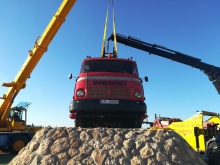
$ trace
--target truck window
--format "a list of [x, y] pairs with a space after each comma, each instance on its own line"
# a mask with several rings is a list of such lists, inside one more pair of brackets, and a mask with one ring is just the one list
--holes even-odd
[[135, 65], [131, 62], [122, 61], [110, 60], [89, 60], [91, 61], [86, 61], [83, 65], [81, 69], [81, 73], [90, 72], [120, 72], [124, 73], [135, 74], [137, 75], [137, 69]]

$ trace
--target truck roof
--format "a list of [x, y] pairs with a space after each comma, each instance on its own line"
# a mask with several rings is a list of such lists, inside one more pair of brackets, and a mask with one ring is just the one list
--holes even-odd
[[105, 57], [107, 58], [97, 57], [90, 57], [85, 59], [84, 58], [83, 63], [86, 61], [95, 60], [109, 60], [122, 61], [127, 61], [132, 62], [136, 64], [136, 62], [129, 58], [128, 59], [122, 58], [111, 58]]

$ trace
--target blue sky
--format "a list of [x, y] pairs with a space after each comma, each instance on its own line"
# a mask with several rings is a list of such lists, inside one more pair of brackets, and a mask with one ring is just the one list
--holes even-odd
[[[29, 108], [28, 117], [28, 123], [31, 124], [49, 126], [74, 126], [74, 120], [69, 119], [69, 111], [68, 107], [73, 95], [74, 80], [68, 80], [68, 74], [78, 75], [82, 59], [89, 55], [96, 57], [100, 56], [104, 25], [107, 5], [107, 0], [98, 0], [94, 1], [88, 0], [76, 2], [61, 28], [50, 44], [48, 49], [33, 72], [27, 82], [27, 87], [21, 91], [15, 100], [14, 105], [22, 101], [32, 102]], [[216, 66], [220, 66], [220, 9], [219, 11], [220, 1], [214, 0], [198, 0], [194, 1], [188, 0], [181, 1], [171, 0], [167, 1], [157, 0], [142, 0], [136, 1], [132, 0], [120, 1], [114, 1], [115, 8], [117, 32], [126, 35], [130, 35], [150, 43], [155, 43], [191, 56], [202, 59], [202, 61]], [[219, 107], [220, 107], [219, 95], [207, 76], [197, 69], [154, 55], [150, 55], [147, 53], [118, 43], [118, 57], [123, 58], [131, 57], [138, 63], [140, 77], [149, 76], [149, 82], [144, 84], [145, 95], [148, 108], [149, 121], [154, 120], [154, 114], [158, 114], [169, 117], [178, 117], [184, 120], [193, 115], [198, 110], [205, 110], [220, 113]], [[62, 2], [62, 0], [42, 0], [34, 1], [15, 0], [11, 1], [0, 1], [1, 20], [0, 31], [0, 49], [1, 53], [0, 68], [0, 83], [12, 81], [18, 72], [28, 55], [28, 50], [31, 50], [37, 37], [41, 35], [54, 14]], [[109, 23], [107, 37], [113, 32], [110, 12]], [[0, 95], [3, 95], [8, 89], [4, 87], [0, 87]], [[110, 43], [111, 50], [113, 43]]]

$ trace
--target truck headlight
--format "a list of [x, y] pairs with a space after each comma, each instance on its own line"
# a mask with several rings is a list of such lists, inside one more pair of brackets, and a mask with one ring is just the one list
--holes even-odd
[[85, 94], [86, 93], [82, 90], [78, 90], [76, 93], [77, 97], [83, 97]]
[[135, 97], [139, 99], [139, 98], [143, 97], [142, 96], [141, 92], [135, 92]]

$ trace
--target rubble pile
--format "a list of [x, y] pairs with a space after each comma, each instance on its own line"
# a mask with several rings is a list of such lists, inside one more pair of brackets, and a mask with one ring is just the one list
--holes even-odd
[[187, 142], [176, 133], [174, 131], [162, 129], [157, 130], [135, 129], [111, 128], [85, 128], [75, 127], [69, 128], [63, 127], [51, 128], [44, 128], [37, 132], [34, 137], [28, 145], [22, 149], [19, 153], [9, 164], [12, 165], [38, 165], [36, 164], [51, 165], [115, 165], [119, 164], [124, 165], [177, 165], [181, 164], [188, 165], [204, 165], [206, 164], [200, 156], [189, 146]]

